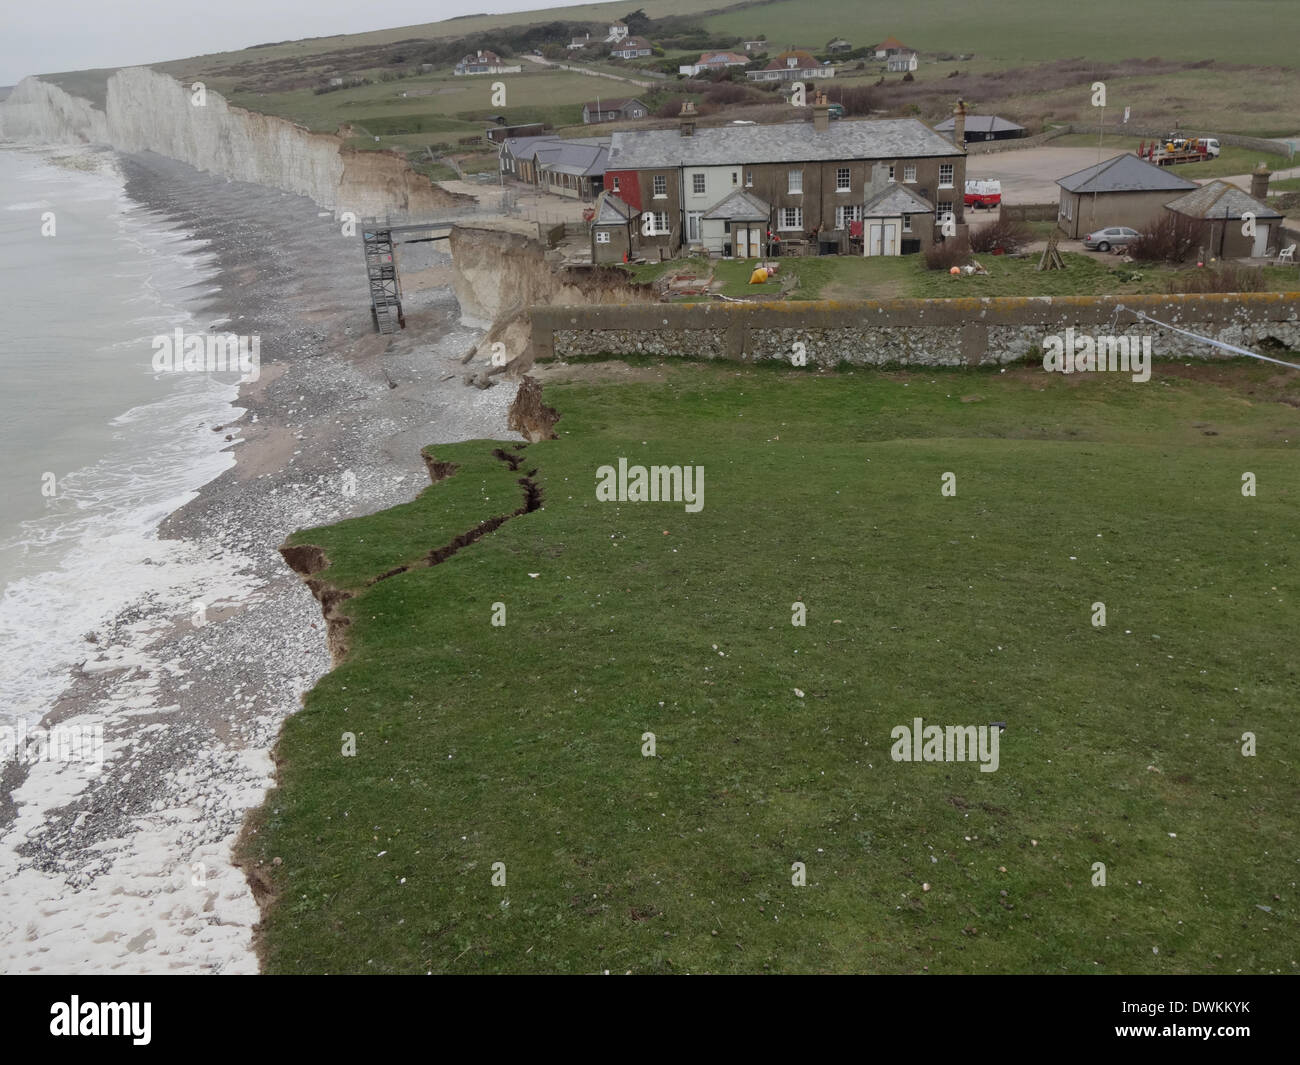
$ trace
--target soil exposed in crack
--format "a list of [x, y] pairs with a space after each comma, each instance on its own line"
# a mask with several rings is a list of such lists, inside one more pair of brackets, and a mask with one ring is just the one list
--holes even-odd
[[[327, 642], [334, 666], [339, 665], [347, 653], [346, 630], [352, 619], [339, 612], [339, 606], [353, 597], [353, 593], [338, 588], [314, 576], [329, 566], [329, 559], [317, 544], [281, 545], [280, 553], [286, 564], [300, 576], [321, 606], [327, 629]], [[517, 480], [523, 492], [523, 504], [514, 511], [487, 519], [443, 545], [433, 549], [420, 560], [396, 567], [371, 579], [366, 587], [415, 569], [436, 566], [462, 549], [478, 541], [511, 519], [541, 509], [544, 494], [536, 480], [537, 469], [533, 468]], [[440, 462], [427, 454], [423, 456], [431, 480], [435, 484], [453, 475], [457, 468], [456, 463]], [[512, 454], [503, 448], [495, 448], [492, 453], [495, 458], [506, 463], [512, 472], [518, 471], [524, 461], [521, 453]], [[522, 452], [527, 445], [515, 444], [515, 452]]]

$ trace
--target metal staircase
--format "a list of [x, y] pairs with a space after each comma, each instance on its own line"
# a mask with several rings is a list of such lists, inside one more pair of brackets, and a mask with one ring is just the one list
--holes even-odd
[[372, 306], [372, 318], [377, 330], [383, 334], [394, 334], [406, 325], [401, 306], [401, 295], [397, 272], [391, 229], [387, 228], [363, 229], [363, 249], [367, 270]]

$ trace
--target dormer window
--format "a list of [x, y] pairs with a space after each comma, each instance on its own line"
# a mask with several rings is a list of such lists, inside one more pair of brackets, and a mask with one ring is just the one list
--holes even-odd
[[796, 57], [787, 57], [787, 66], [792, 69], [796, 68], [798, 62]]

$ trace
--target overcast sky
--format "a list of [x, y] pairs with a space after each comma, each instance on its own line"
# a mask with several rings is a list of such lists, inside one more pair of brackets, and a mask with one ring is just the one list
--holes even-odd
[[266, 42], [366, 31], [434, 21], [463, 14], [511, 12], [566, 5], [566, 0], [390, 0], [376, 4], [347, 0], [209, 0], [205, 2], [166, 0], [0, 0], [0, 86], [13, 84], [28, 74], [151, 63], [235, 49]]

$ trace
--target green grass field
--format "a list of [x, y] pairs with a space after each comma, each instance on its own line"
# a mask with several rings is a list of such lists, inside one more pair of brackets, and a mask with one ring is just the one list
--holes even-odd
[[[615, 83], [575, 73], [531, 68], [518, 74], [495, 77], [456, 77], [452, 75], [427, 75], [339, 90], [318, 95], [307, 89], [278, 93], [233, 93], [229, 101], [235, 105], [287, 118], [315, 130], [333, 132], [341, 123], [354, 124], [381, 136], [399, 129], [454, 136], [482, 135], [489, 114], [505, 113], [510, 123], [544, 120], [559, 124], [581, 122], [581, 104]], [[499, 81], [506, 83], [506, 105], [493, 106], [493, 83]]]
[[1206, 59], [1245, 65], [1297, 67], [1300, 58], [1293, 44], [1300, 29], [1300, 12], [1290, 0], [1100, 0], [1088, 5], [1086, 19], [1075, 5], [1034, 0], [965, 0], [957, 19], [948, 0], [913, 0], [904, 6], [881, 0], [777, 0], [707, 18], [703, 23], [714, 31], [752, 35], [764, 32], [774, 42], [822, 43], [838, 32], [855, 45], [871, 44], [891, 35], [915, 49], [997, 56], [1026, 63], [1072, 56], [1119, 58], [1158, 56], [1165, 59]]
[[[468, 442], [431, 449], [456, 472], [405, 506], [293, 537], [324, 549], [331, 565], [315, 576], [349, 592], [348, 655], [286, 723], [278, 748], [279, 785], [250, 824], [243, 857], [264, 871], [277, 896], [263, 923], [265, 968], [272, 972], [778, 972], [1287, 973], [1297, 970], [1295, 654], [1299, 441], [1297, 376], [1252, 363], [1191, 370], [1159, 363], [1150, 382], [1046, 375], [1040, 370], [836, 373], [646, 361], [636, 382], [550, 385], [559, 439], [519, 448]], [[1005, 723], [996, 773], [973, 764], [892, 761], [892, 730], [919, 716], [929, 725]], [[704, 467], [704, 505], [598, 502], [595, 470], [619, 461]], [[380, 579], [491, 518], [522, 509], [526, 475], [542, 492], [541, 504], [443, 560]], [[1242, 471], [1258, 476], [1258, 496], [1242, 497]], [[807, 627], [792, 626], [792, 603], [806, 604]], [[956, 496], [940, 494], [943, 473], [956, 474]], [[1255, 757], [1240, 753], [1246, 731], [1258, 737]], [[806, 866], [806, 887], [792, 884], [794, 862]]]
[[[1165, 294], [1171, 280], [1184, 271], [1162, 265], [1110, 262], [1088, 255], [1064, 252], [1067, 270], [1037, 271], [1040, 254], [1032, 253], [1022, 257], [975, 253], [973, 257], [988, 273], [953, 277], [946, 272], [927, 270], [921, 255], [864, 257], [851, 255], [779, 258], [777, 276], [762, 284], [748, 284], [756, 260], [730, 261], [675, 260], [623, 267], [640, 283], [651, 283], [667, 270], [700, 275], [711, 269], [723, 295], [738, 298], [775, 299], [781, 292], [783, 279], [796, 274], [799, 284], [786, 296], [790, 300], [1034, 296]], [[1295, 291], [1297, 280], [1295, 267], [1262, 267], [1266, 291]], [[683, 302], [707, 301], [709, 297], [684, 297]]]

